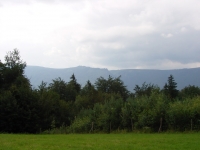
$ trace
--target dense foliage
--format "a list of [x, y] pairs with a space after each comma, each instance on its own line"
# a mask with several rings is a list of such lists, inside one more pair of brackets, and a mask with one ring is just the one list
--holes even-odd
[[17, 133], [35, 133], [57, 131], [67, 133], [67, 132], [71, 133], [106, 132], [106, 133], [121, 130], [131, 131], [138, 130], [146, 132], [158, 132], [170, 130], [175, 131], [195, 130], [196, 131], [200, 130], [200, 88], [198, 87], [189, 85], [183, 89], [179, 91], [176, 89], [177, 85], [173, 76], [171, 74], [162, 90], [156, 85], [150, 84], [136, 85], [134, 89], [134, 93], [129, 92], [120, 77], [114, 78], [110, 76], [106, 79], [102, 77], [97, 78], [94, 86], [89, 80], [82, 88], [73, 73], [68, 82], [65, 81], [60, 78], [53, 79], [50, 84], [43, 82], [41, 84], [37, 89], [33, 89], [28, 78], [24, 74], [26, 63], [21, 60], [18, 49], [14, 49], [5, 56], [5, 63], [0, 61], [0, 132]]

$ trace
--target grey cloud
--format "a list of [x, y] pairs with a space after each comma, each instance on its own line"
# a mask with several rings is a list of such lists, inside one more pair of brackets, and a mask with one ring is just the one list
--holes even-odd
[[[183, 2], [179, 0], [176, 1], [168, 0], [159, 1], [155, 0], [126, 0], [122, 2], [121, 0], [84, 1], [78, 0], [73, 1], [71, 0], [66, 1], [62, 0], [25, 0], [18, 3], [30, 4], [35, 3], [52, 4], [51, 7], [55, 4], [66, 6], [66, 11], [57, 14], [54, 18], [60, 17], [64, 13], [62, 20], [59, 20], [61, 25], [65, 20], [66, 24], [61, 29], [58, 24], [55, 28], [52, 26], [53, 31], [49, 30], [49, 37], [45, 36], [47, 39], [43, 40], [38, 47], [50, 53], [53, 46], [59, 49], [63, 57], [57, 60], [60, 55], [51, 56], [51, 58], [44, 58], [49, 61], [54, 58], [55, 66], [60, 64], [63, 59], [65, 64], [72, 63], [69, 65], [90, 65], [90, 64], [114, 68], [129, 68], [146, 67], [151, 68], [158, 67], [167, 61], [176, 62], [181, 64], [198, 63], [200, 59], [199, 51], [200, 45], [199, 41], [200, 37], [200, 25], [198, 13], [200, 15], [200, 1], [196, 0], [186, 1]], [[11, 0], [10, 0], [13, 4], [18, 2]], [[48, 24], [47, 24], [42, 28], [45, 29]], [[24, 38], [24, 43], [29, 43], [25, 40]], [[45, 7], [49, 7], [49, 5], [44, 5]], [[67, 17], [66, 12], [70, 14]], [[26, 49], [32, 49], [27, 46]], [[55, 33], [61, 36], [56, 36]], [[31, 43], [28, 44], [30, 47]]]
[[84, 1], [82, 0], [16, 0], [18, 1], [14, 0], [1, 0], [0, 5], [1, 6], [3, 6], [5, 4], [11, 4], [16, 5], [25, 4], [29, 5], [35, 3], [39, 3], [37, 2], [42, 3], [50, 4], [63, 3], [75, 3]]
[[200, 36], [200, 32], [192, 31], [187, 34], [181, 35], [183, 34], [178, 34], [173, 37], [165, 39], [159, 34], [151, 35], [143, 37], [132, 39], [133, 40], [132, 44], [131, 41], [128, 46], [119, 50], [112, 49], [95, 46], [96, 51], [93, 51], [93, 55], [97, 55], [96, 56], [101, 58], [101, 61], [97, 63], [102, 63], [102, 65], [118, 66], [120, 69], [125, 64], [128, 62], [134, 67], [138, 65], [142, 64], [146, 65], [153, 64], [159, 61], [166, 60], [176, 61], [185, 64], [190, 63], [194, 63], [199, 61], [199, 55], [197, 55], [199, 50], [200, 45], [198, 41], [198, 40]]
[[4, 6], [6, 4], [12, 4], [16, 5], [25, 4], [29, 4], [33, 1], [31, 0], [17, 0], [19, 1], [13, 0], [1, 0], [0, 5]]

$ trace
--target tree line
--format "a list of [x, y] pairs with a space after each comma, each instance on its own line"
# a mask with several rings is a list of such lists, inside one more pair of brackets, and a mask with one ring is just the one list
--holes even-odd
[[18, 50], [14, 49], [6, 54], [4, 63], [0, 61], [0, 132], [11, 133], [38, 133], [45, 132], [50, 133], [54, 132], [71, 133], [85, 133], [106, 132], [106, 133], [123, 130], [127, 131], [163, 132], [161, 131], [199, 131], [200, 127], [200, 87], [189, 85], [179, 91], [173, 75], [169, 76], [166, 83], [162, 89], [156, 85], [144, 83], [141, 85], [136, 85], [133, 93], [129, 92], [120, 77], [115, 78], [110, 76], [106, 79], [102, 77], [97, 78], [95, 83], [93, 84], [88, 80], [82, 88], [73, 73], [68, 82], [65, 81], [60, 78], [53, 79], [50, 84], [43, 82], [36, 89], [32, 87], [28, 78], [24, 74], [24, 70], [27, 64], [21, 58]]

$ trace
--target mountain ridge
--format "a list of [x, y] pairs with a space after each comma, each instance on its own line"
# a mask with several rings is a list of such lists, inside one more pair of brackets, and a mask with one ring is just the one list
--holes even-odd
[[117, 77], [121, 76], [121, 78], [125, 85], [129, 91], [133, 92], [135, 85], [137, 85], [141, 86], [144, 82], [153, 84], [157, 85], [161, 88], [163, 88], [164, 84], [167, 82], [168, 78], [171, 74], [174, 76], [175, 82], [177, 82], [177, 89], [181, 89], [185, 87], [186, 86], [191, 85], [200, 86], [200, 68], [193, 68], [177, 69], [169, 70], [147, 69], [129, 69], [113, 70], [109, 70], [106, 68], [95, 68], [84, 66], [80, 66], [68, 68], [50, 68], [39, 66], [27, 66], [25, 69], [25, 74], [30, 80], [30, 81], [34, 88], [36, 88], [40, 85], [42, 81], [49, 83], [51, 83], [53, 79], [55, 79], [59, 77], [65, 81], [67, 82], [69, 81], [72, 74], [74, 74], [76, 78], [78, 83], [80, 83], [82, 87], [86, 84], [87, 80], [89, 80], [94, 84], [97, 78], [101, 77], [101, 76], [107, 79], [110, 74], [113, 77]]

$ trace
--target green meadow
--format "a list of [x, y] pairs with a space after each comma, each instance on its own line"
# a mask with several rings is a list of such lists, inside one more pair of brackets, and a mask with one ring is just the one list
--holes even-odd
[[119, 149], [120, 150], [161, 150], [169, 149], [170, 150], [199, 150], [200, 146], [200, 133], [173, 133], [151, 134], [128, 133], [126, 134], [69, 134], [61, 135], [53, 134], [49, 135], [21, 134], [0, 134], [0, 150], [53, 150], [88, 149], [106, 150], [105, 149], [115, 150]]

